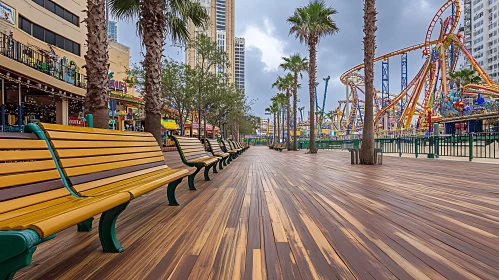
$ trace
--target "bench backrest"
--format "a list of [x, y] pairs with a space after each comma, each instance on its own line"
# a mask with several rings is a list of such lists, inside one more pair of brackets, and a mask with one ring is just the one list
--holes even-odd
[[32, 205], [46, 202], [51, 200], [70, 195], [70, 193], [65, 187], [47, 144], [45, 140], [39, 140], [33, 133], [0, 133], [0, 220], [5, 220], [9, 214], [1, 214], [17, 209], [23, 208]]
[[225, 140], [221, 141], [223, 142], [223, 144], [227, 150], [227, 151], [231, 150], [235, 150], [234, 149], [230, 143], [229, 141]]
[[229, 143], [232, 145], [233, 149], [240, 149], [240, 148], [235, 141], [231, 140], [229, 140]]
[[206, 139], [208, 144], [209, 145], [211, 150], [213, 154], [219, 154], [224, 153], [216, 139]]
[[168, 168], [165, 163], [163, 154], [154, 137], [149, 133], [123, 131], [47, 124], [39, 124], [44, 131], [46, 136], [50, 141], [64, 174], [67, 178], [69, 184], [75, 191], [80, 192], [92, 189], [103, 185], [117, 182], [124, 179], [153, 172], [161, 169]]
[[179, 153], [184, 164], [188, 164], [195, 160], [200, 160], [204, 158], [211, 158], [212, 156], [206, 152], [204, 147], [200, 140], [196, 138], [190, 137], [174, 136], [170, 136], [175, 142], [179, 151]]

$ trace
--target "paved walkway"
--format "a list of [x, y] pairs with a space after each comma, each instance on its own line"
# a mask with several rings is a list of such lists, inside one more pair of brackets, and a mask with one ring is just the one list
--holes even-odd
[[[197, 181], [198, 191], [188, 191], [185, 181], [179, 187], [178, 198], [182, 205], [178, 207], [168, 206], [164, 188], [133, 201], [120, 217], [117, 226], [118, 237], [126, 250], [120, 254], [102, 253], [96, 228], [98, 219], [94, 220], [94, 230], [90, 233], [77, 233], [75, 227], [64, 231], [55, 239], [38, 246], [32, 264], [16, 275], [18, 279], [285, 279], [499, 279], [499, 173], [496, 165], [446, 161], [433, 161], [391, 157], [386, 157], [383, 166], [350, 166], [348, 153], [321, 151], [316, 155], [307, 155], [302, 152], [276, 152], [263, 147], [253, 147], [219, 174], [214, 174], [210, 182]], [[177, 153], [165, 153], [167, 163], [173, 166], [182, 166]]]

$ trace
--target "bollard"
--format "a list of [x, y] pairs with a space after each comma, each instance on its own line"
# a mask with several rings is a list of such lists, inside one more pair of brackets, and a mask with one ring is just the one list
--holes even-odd
[[87, 123], [89, 128], [93, 128], [93, 115], [91, 114], [87, 114], [86, 117]]
[[383, 154], [382, 149], [374, 149], [374, 157], [375, 165], [382, 165], [383, 159]]
[[350, 149], [351, 157], [351, 162], [352, 166], [354, 164], [359, 164], [359, 149]]

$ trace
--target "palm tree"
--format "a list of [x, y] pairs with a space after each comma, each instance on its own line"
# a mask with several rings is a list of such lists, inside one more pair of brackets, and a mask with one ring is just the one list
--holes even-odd
[[145, 125], [145, 130], [153, 134], [157, 141], [161, 143], [160, 121], [163, 104], [161, 96], [161, 72], [163, 45], [165, 36], [169, 36], [175, 42], [183, 43], [189, 41], [188, 21], [191, 20], [195, 26], [202, 26], [206, 25], [209, 18], [206, 10], [197, 2], [190, 0], [110, 0], [110, 5], [113, 15], [119, 19], [131, 20], [138, 17], [139, 21], [137, 22], [138, 32], [141, 36], [142, 42], [145, 46], [146, 52], [144, 59], [142, 63], [145, 71], [145, 110], [146, 114]]
[[286, 109], [286, 119], [287, 117], [286, 126], [287, 135], [286, 139], [288, 148], [289, 151], [290, 149], [290, 104], [291, 90], [293, 86], [293, 78], [292, 74], [288, 73], [287, 75], [283, 77], [279, 76], [278, 77], [276, 81], [272, 86], [272, 87], [276, 87], [281, 91], [286, 91], [286, 96], [285, 94], [286, 99], [284, 103], [282, 104]]
[[293, 150], [297, 151], [297, 117], [298, 90], [300, 86], [298, 82], [298, 77], [302, 78], [302, 72], [307, 70], [309, 66], [308, 63], [308, 58], [304, 57], [303, 59], [297, 52], [289, 57], [283, 57], [284, 62], [279, 66], [286, 71], [288, 70], [293, 73], [293, 124], [294, 122], [293, 133], [294, 137], [293, 142]]
[[108, 39], [106, 23], [105, 0], [87, 0], [87, 17], [84, 21], [87, 25], [87, 41], [88, 49], [85, 55], [85, 66], [87, 77], [87, 90], [85, 98], [85, 108], [88, 114], [92, 114], [94, 120], [93, 127], [109, 129], [109, 119], [108, 100], [109, 96], [108, 89], [109, 78], [108, 76], [109, 68]]
[[282, 109], [286, 105], [287, 101], [286, 103], [287, 98], [285, 94], [281, 93], [279, 93], [274, 96], [271, 100], [277, 104], [278, 108], [277, 124], [278, 138], [277, 138], [280, 143], [280, 139], [283, 139], [280, 134], [281, 132], [281, 123], [284, 125], [284, 118], [281, 122], [281, 115]]
[[373, 165], [374, 163], [374, 125], [373, 116], [374, 84], [374, 58], [376, 46], [376, 39], [375, 34], [377, 29], [376, 22], [376, 15], [375, 0], [364, 0], [364, 42], [365, 88], [365, 110], [363, 130], [363, 139], [360, 154], [360, 164]]
[[331, 7], [327, 7], [323, 1], [315, 0], [310, 2], [307, 6], [297, 8], [292, 16], [286, 20], [291, 24], [290, 34], [295, 34], [295, 37], [299, 39], [301, 43], [307, 44], [309, 51], [310, 60], [308, 73], [309, 77], [310, 112], [310, 153], [317, 153], [315, 142], [315, 124], [314, 120], [315, 116], [314, 107], [314, 90], [316, 81], [317, 61], [317, 46], [321, 38], [330, 35], [337, 33], [339, 29], [331, 16], [337, 14], [337, 11]]
[[481, 77], [477, 75], [476, 71], [473, 69], [463, 68], [463, 69], [449, 73], [449, 77], [448, 78], [450, 82], [455, 84], [458, 89], [461, 90], [465, 85], [472, 84], [478, 84], [482, 81]]
[[265, 109], [265, 111], [273, 115], [273, 143], [275, 146], [276, 142], [276, 115], [278, 114], [279, 110], [279, 108], [278, 103], [273, 100], [270, 106]]

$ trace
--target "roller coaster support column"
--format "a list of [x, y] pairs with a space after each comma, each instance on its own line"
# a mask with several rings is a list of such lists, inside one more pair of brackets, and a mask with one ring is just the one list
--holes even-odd
[[[389, 58], [386, 58], [386, 59], [382, 61], [382, 108], [384, 108], [388, 105], [387, 102], [389, 99]], [[384, 129], [387, 130], [388, 128], [388, 118], [386, 117], [389, 113], [388, 112], [385, 114]]]
[[[401, 93], [406, 87], [407, 89], [408, 81], [408, 64], [407, 53], [403, 53], [401, 57]], [[407, 103], [408, 97], [408, 95], [406, 95], [405, 98], [405, 100], [401, 99], [401, 111], [403, 110]]]
[[346, 102], [345, 109], [345, 116], [349, 116], [349, 94], [350, 96], [349, 89], [349, 81], [347, 81], [346, 88], [346, 99], [345, 97]]

